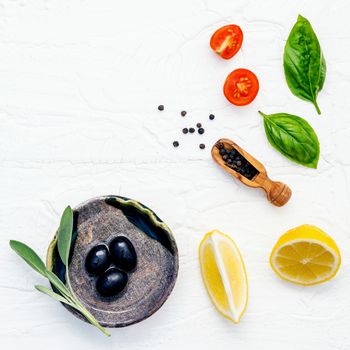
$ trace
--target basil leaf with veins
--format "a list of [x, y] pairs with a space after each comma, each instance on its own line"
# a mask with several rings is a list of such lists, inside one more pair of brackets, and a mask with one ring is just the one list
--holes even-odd
[[309, 123], [303, 118], [285, 113], [282, 113], [267, 115], [259, 111], [259, 113], [264, 117], [264, 126], [267, 138], [271, 145], [290, 160], [310, 168], [317, 168], [320, 152], [320, 148], [318, 138], [315, 132]]
[[318, 114], [321, 114], [317, 101], [317, 96], [324, 84], [326, 73], [326, 63], [317, 37], [309, 21], [305, 18], [299, 15], [297, 21], [291, 31], [285, 46], [284, 53], [284, 70], [286, 79], [288, 86], [293, 94], [302, 99], [312, 102], [316, 109]]

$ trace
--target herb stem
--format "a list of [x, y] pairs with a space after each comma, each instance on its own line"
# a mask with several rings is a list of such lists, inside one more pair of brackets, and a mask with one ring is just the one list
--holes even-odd
[[107, 336], [111, 336], [105, 328], [101, 326], [99, 322], [96, 319], [84, 306], [74, 292], [70, 281], [68, 266], [66, 268], [66, 280], [68, 288], [71, 294], [71, 296], [75, 304], [74, 308], [80, 312], [89, 322], [91, 324], [97, 328], [101, 331]]
[[73, 306], [73, 307], [81, 313], [89, 322], [91, 324], [97, 328], [107, 336], [111, 336], [111, 334], [103, 327], [100, 324], [90, 312], [79, 302], [79, 305]]
[[316, 98], [313, 102], [314, 105], [319, 116], [320, 114], [321, 116], [321, 111], [317, 103]]
[[263, 111], [258, 111], [258, 112], [261, 116], [265, 118], [267, 115], [262, 112]]

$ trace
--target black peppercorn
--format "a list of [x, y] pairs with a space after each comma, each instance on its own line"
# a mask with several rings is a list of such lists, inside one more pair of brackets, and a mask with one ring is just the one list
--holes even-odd
[[189, 130], [187, 129], [189, 128], [185, 128], [182, 130], [183, 134], [187, 134]]
[[210, 120], [214, 120], [215, 116], [216, 115], [210, 114], [209, 117]]
[[228, 155], [226, 154], [222, 156], [222, 158], [224, 161], [228, 160]]
[[205, 129], [203, 128], [199, 128], [198, 131], [199, 134], [203, 134], [205, 131]]
[[179, 146], [179, 142], [178, 141], [174, 141], [173, 144], [174, 147], [178, 147]]
[[198, 123], [196, 124], [197, 128], [201, 128], [202, 126], [202, 124], [200, 123]]
[[234, 149], [230, 151], [230, 157], [233, 158], [235, 157], [237, 152], [236, 153], [236, 149], [235, 151]]
[[241, 166], [242, 164], [242, 163], [239, 159], [236, 164], [238, 165], [236, 166]]
[[193, 128], [189, 128], [189, 132], [192, 133], [196, 132], [195, 131], [195, 129]]
[[159, 105], [158, 108], [159, 111], [163, 111], [164, 109], [164, 105]]
[[181, 111], [181, 116], [184, 116], [182, 117], [186, 116], [187, 112], [185, 111]]
[[226, 154], [226, 150], [223, 148], [221, 148], [219, 152], [221, 154], [219, 155], [223, 155], [222, 156]]
[[201, 149], [205, 149], [205, 144], [200, 144], [199, 147]]

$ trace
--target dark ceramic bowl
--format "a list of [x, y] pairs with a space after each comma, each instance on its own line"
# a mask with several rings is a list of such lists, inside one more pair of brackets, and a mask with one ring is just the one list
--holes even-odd
[[[153, 211], [137, 201], [117, 196], [105, 196], [92, 199], [79, 205], [74, 210], [74, 224], [72, 245], [69, 268], [72, 288], [85, 307], [92, 313], [103, 327], [122, 327], [142, 321], [158, 310], [168, 298], [175, 284], [178, 272], [178, 253], [177, 246], [171, 231], [165, 223], [161, 221]], [[115, 297], [104, 298], [99, 295], [95, 288], [96, 278], [88, 274], [85, 268], [85, 258], [92, 247], [99, 243], [107, 244], [118, 235], [126, 236], [134, 245], [138, 257], [136, 270], [129, 274], [129, 281], [127, 286], [121, 294]], [[65, 268], [58, 254], [57, 247], [57, 237], [55, 236], [49, 247], [47, 254], [47, 265], [65, 284]], [[64, 305], [69, 311], [79, 318], [85, 320], [80, 314], [68, 306]]]

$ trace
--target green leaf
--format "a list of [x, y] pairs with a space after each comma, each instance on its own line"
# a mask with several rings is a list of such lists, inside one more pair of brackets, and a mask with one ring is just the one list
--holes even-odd
[[41, 259], [35, 252], [34, 250], [25, 244], [21, 242], [14, 240], [10, 240], [10, 246], [26, 263], [39, 273], [45, 277], [46, 277], [46, 268], [44, 263]]
[[44, 286], [40, 285], [35, 285], [35, 288], [39, 291], [61, 302], [72, 306], [70, 302], [66, 299], [60, 295], [56, 293], [50, 289]]
[[49, 280], [59, 292], [63, 295], [68, 298], [71, 298], [71, 294], [69, 290], [61, 280], [52, 272], [48, 270], [46, 270], [46, 275]]
[[60, 225], [58, 231], [58, 248], [59, 254], [64, 265], [68, 268], [68, 263], [71, 244], [73, 225], [73, 211], [69, 205], [64, 211], [61, 218]]
[[267, 138], [271, 145], [290, 160], [305, 166], [312, 168], [317, 168], [320, 152], [320, 148], [318, 138], [314, 130], [306, 120], [298, 116], [282, 113], [267, 115], [259, 111], [259, 112], [264, 118], [264, 126]]
[[313, 103], [318, 113], [321, 114], [320, 110], [317, 103], [317, 96], [323, 87], [326, 75], [326, 63], [317, 37], [309, 21], [305, 18], [299, 15], [296, 23], [292, 29], [286, 43], [284, 51], [284, 70], [287, 83], [292, 93], [301, 99], [309, 101]]

